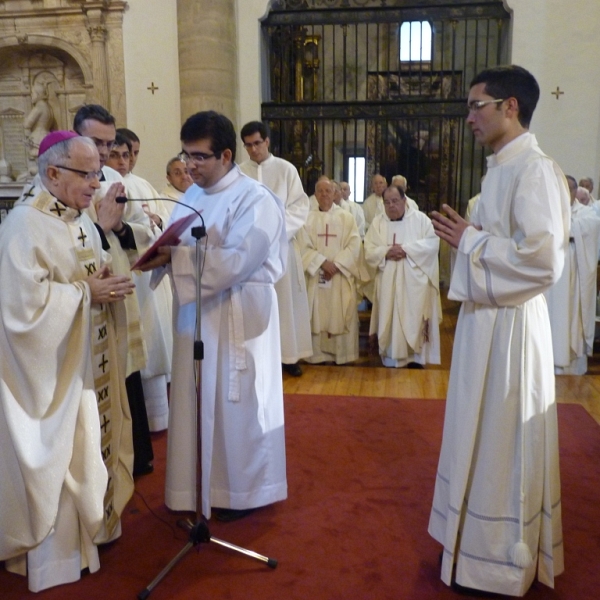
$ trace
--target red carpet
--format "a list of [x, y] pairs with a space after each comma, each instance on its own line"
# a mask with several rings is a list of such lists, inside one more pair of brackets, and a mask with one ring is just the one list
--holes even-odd
[[[190, 551], [149, 596], [155, 600], [184, 600], [195, 598], [238, 600], [345, 600], [353, 598], [375, 600], [420, 600], [461, 598], [439, 580], [438, 556], [441, 549], [426, 533], [441, 436], [444, 402], [437, 400], [408, 400], [302, 396], [286, 396], [289, 500], [260, 510], [235, 523], [210, 523], [212, 535], [279, 560], [276, 570], [208, 543]], [[134, 599], [185, 544], [187, 534], [173, 525], [179, 517], [168, 512], [162, 504], [166, 434], [154, 437], [156, 472], [140, 479], [133, 499], [124, 518], [122, 538], [101, 551], [101, 570], [93, 575], [85, 574], [80, 582], [34, 594], [27, 592], [26, 580], [0, 569], [0, 599], [11, 600], [30, 598], [53, 600]], [[593, 600], [600, 596], [600, 428], [580, 405], [559, 405], [566, 572], [556, 580], [555, 591], [536, 583], [526, 598], [533, 599]]]

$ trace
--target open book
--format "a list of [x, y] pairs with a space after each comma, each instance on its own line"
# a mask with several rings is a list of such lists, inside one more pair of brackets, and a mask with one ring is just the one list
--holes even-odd
[[132, 271], [138, 269], [158, 254], [158, 248], [164, 246], [177, 246], [180, 242], [180, 237], [198, 216], [195, 212], [190, 214], [175, 221], [169, 225], [162, 234], [152, 245], [136, 262], [131, 268]]

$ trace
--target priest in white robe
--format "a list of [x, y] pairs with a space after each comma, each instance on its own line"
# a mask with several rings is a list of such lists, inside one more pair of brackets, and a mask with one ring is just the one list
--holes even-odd
[[561, 277], [557, 283], [545, 292], [551, 323], [555, 370], [556, 374], [582, 375], [586, 373], [588, 356], [592, 356], [596, 322], [596, 306], [598, 254], [600, 247], [600, 219], [593, 207], [581, 205], [576, 199], [577, 183], [573, 177], [566, 176], [571, 196], [571, 226], [568, 251]]
[[429, 533], [443, 545], [442, 581], [474, 589], [514, 596], [524, 596], [535, 578], [551, 587], [564, 568], [557, 421], [551, 332], [544, 292], [558, 280], [563, 268], [569, 228], [569, 196], [564, 176], [557, 165], [541, 151], [528, 126], [539, 96], [539, 87], [531, 74], [521, 67], [513, 66], [484, 70], [472, 82], [468, 98], [468, 122], [478, 142], [492, 149], [480, 198], [471, 217], [471, 226], [446, 204], [442, 207], [445, 214], [431, 213], [437, 234], [458, 250], [448, 298], [462, 302], [454, 343], [441, 450], [429, 526]]
[[371, 184], [372, 193], [367, 197], [362, 205], [365, 221], [365, 230], [368, 231], [368, 229], [375, 216], [384, 213], [383, 201], [382, 196], [383, 192], [387, 187], [387, 180], [381, 174], [375, 174], [372, 179]]
[[37, 186], [29, 186], [0, 228], [0, 276], [6, 284], [0, 286], [0, 484], [0, 557], [8, 570], [28, 576], [29, 589], [34, 592], [78, 580], [84, 567], [95, 573], [99, 568], [97, 544], [120, 536], [120, 516], [133, 491], [130, 416], [123, 376], [119, 372], [116, 337], [109, 304], [119, 303], [134, 290], [130, 277], [112, 276], [107, 265], [110, 257], [103, 252], [101, 238], [85, 211], [97, 188], [100, 163], [94, 142], [71, 132], [59, 131], [50, 134], [41, 142]]
[[285, 205], [286, 229], [288, 244], [288, 264], [284, 275], [275, 285], [278, 300], [281, 344], [281, 359], [283, 370], [293, 376], [302, 376], [302, 371], [298, 361], [311, 355], [312, 350], [307, 292], [299, 246], [295, 236], [306, 221], [309, 210], [309, 202], [296, 167], [286, 160], [273, 156], [269, 150], [270, 141], [266, 125], [258, 120], [245, 124], [241, 131], [241, 138], [251, 159], [240, 164], [240, 169], [243, 173], [267, 186]]
[[442, 317], [439, 289], [439, 267], [438, 262], [439, 242], [429, 218], [424, 214], [407, 205], [404, 192], [401, 187], [391, 186], [383, 194], [385, 213], [375, 217], [364, 240], [365, 257], [369, 265], [377, 271], [369, 335], [377, 336], [379, 351], [384, 367], [415, 367], [429, 363], [440, 364], [440, 348], [439, 325]]
[[[244, 516], [250, 510], [287, 498], [283, 397], [280, 355], [278, 308], [274, 284], [283, 274], [287, 260], [287, 243], [283, 204], [263, 185], [242, 174], [235, 164], [236, 133], [229, 119], [210, 110], [190, 116], [181, 129], [183, 154], [195, 184], [184, 195], [184, 202], [200, 211], [207, 230], [201, 280], [201, 322], [204, 347], [201, 384], [202, 404], [202, 514], [210, 519], [212, 507], [218, 508], [216, 519], [230, 520]], [[174, 286], [174, 348], [166, 479], [166, 505], [173, 510], [196, 510], [196, 396], [193, 346], [195, 337], [197, 269], [195, 240], [188, 229], [181, 237], [181, 246], [164, 248], [148, 268], [168, 264]], [[171, 215], [173, 220], [189, 215], [189, 210], [178, 204]], [[166, 269], [157, 268], [154, 278], [159, 279]], [[200, 225], [199, 217], [192, 225]]]
[[[160, 196], [166, 198], [176, 201], [180, 201], [186, 191], [193, 183], [186, 164], [177, 157], [173, 157], [168, 162], [166, 168], [166, 174], [167, 184], [161, 189]], [[170, 215], [175, 206], [175, 202], [163, 202]]]
[[[172, 331], [172, 292], [169, 280], [165, 279], [153, 291], [150, 287], [150, 273], [135, 271], [133, 274], [147, 352], [147, 359], [144, 368], [140, 371], [150, 432], [162, 431], [168, 427], [168, 398], [167, 387], [171, 374], [171, 360], [173, 340]], [[130, 171], [132, 148], [131, 140], [117, 132], [115, 145], [111, 150], [106, 164], [122, 175], [125, 188], [125, 196], [131, 201], [127, 204], [136, 204], [142, 208], [155, 235], [160, 235], [170, 217], [170, 212], [166, 210], [165, 205], [170, 203], [160, 200], [158, 193], [150, 183]]]
[[[113, 273], [130, 276], [130, 267], [137, 259], [156, 239], [149, 220], [139, 203], [120, 204], [116, 202], [116, 197], [124, 193], [123, 179], [119, 173], [105, 164], [116, 139], [115, 119], [103, 106], [85, 103], [75, 114], [73, 128], [77, 133], [90, 137], [95, 141], [99, 154], [102, 173], [101, 185], [86, 212], [95, 223], [102, 238], [103, 246], [111, 255]], [[115, 308], [115, 313], [121, 372], [125, 373], [128, 399], [130, 404], [134, 450], [134, 475], [142, 475], [152, 471], [153, 452], [140, 372], [146, 366], [147, 352], [136, 292]]]
[[334, 204], [334, 186], [330, 180], [321, 180], [316, 185], [315, 194], [321, 208], [317, 211], [310, 211], [306, 224], [299, 236], [304, 270], [306, 277], [311, 320], [313, 355], [305, 360], [310, 363], [333, 362], [339, 365], [358, 360], [358, 319], [356, 282], [360, 277], [359, 266], [360, 238], [353, 216]]
[[339, 204], [342, 208], [350, 212], [355, 219], [361, 240], [365, 237], [365, 222], [364, 213], [360, 205], [350, 199], [351, 191], [349, 183], [341, 181], [339, 185], [341, 194], [341, 201]]

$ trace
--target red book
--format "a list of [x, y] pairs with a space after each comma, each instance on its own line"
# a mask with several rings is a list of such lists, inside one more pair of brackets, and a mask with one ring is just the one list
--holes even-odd
[[192, 213], [175, 221], [169, 225], [158, 239], [154, 243], [136, 262], [130, 269], [135, 270], [139, 268], [158, 254], [158, 248], [164, 246], [177, 246], [180, 242], [180, 237], [196, 218], [198, 214]]

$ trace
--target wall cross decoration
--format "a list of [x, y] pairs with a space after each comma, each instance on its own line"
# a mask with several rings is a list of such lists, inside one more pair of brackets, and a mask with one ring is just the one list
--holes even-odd
[[555, 95], [557, 100], [559, 100], [559, 96], [562, 95], [564, 95], [564, 91], [561, 91], [559, 87], [557, 85], [556, 91], [550, 92], [554, 95]]

